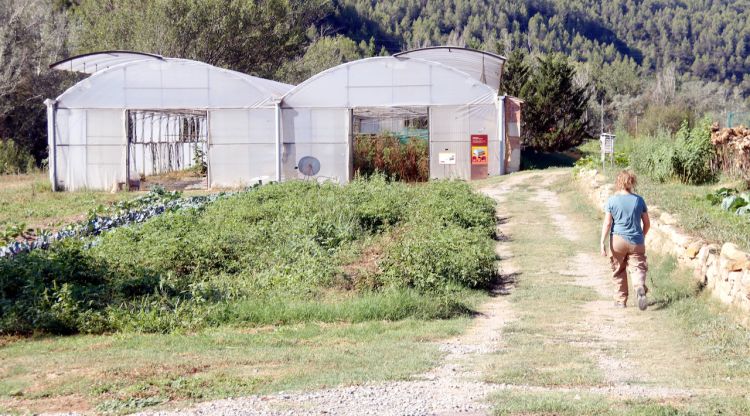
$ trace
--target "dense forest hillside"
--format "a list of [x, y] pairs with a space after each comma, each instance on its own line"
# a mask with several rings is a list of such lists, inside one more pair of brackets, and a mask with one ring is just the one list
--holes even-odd
[[673, 63], [679, 72], [692, 74], [705, 80], [741, 82], [750, 70], [750, 22], [747, 18], [750, 6], [747, 1], [707, 0], [667, 1], [661, 0], [614, 0], [610, 1], [570, 0], [493, 1], [489, 0], [402, 0], [386, 1], [364, 0], [337, 0], [334, 15], [328, 17], [326, 22], [333, 31], [360, 40], [375, 36], [376, 44], [385, 46], [389, 51], [430, 45], [463, 43], [489, 49], [496, 48], [501, 52], [522, 48], [543, 53], [562, 52], [578, 60], [599, 63], [632, 60], [649, 73]]
[[706, 113], [722, 115], [746, 109], [750, 88], [750, 25], [748, 0], [617, 0], [609, 1], [575, 0], [494, 1], [490, 0], [25, 0], [0, 0], [0, 140], [12, 139], [41, 160], [47, 155], [44, 98], [57, 96], [78, 78], [46, 69], [50, 63], [75, 54], [110, 49], [129, 49], [200, 60], [211, 64], [295, 84], [320, 71], [346, 61], [430, 45], [466, 46], [508, 55], [515, 50], [523, 50], [531, 66], [536, 65], [537, 58], [555, 51], [566, 55], [575, 63], [577, 83], [589, 89], [591, 120], [599, 120], [604, 109], [604, 127], [627, 126], [640, 114], [657, 114], [642, 124], [653, 127], [671, 126]]

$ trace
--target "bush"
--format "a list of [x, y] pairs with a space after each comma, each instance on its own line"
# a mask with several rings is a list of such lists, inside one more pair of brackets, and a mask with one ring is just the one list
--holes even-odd
[[711, 169], [711, 161], [714, 155], [714, 150], [710, 140], [710, 123], [709, 119], [704, 119], [697, 128], [689, 128], [688, 123], [684, 122], [674, 138], [663, 133], [658, 136], [637, 140], [631, 150], [630, 158], [631, 166], [638, 172], [646, 175], [655, 181], [663, 182], [674, 178], [685, 184], [702, 184], [716, 179]]
[[631, 150], [630, 159], [631, 166], [639, 173], [644, 174], [654, 180], [660, 182], [664, 182], [670, 179], [674, 176], [673, 166], [674, 150], [674, 146], [671, 138], [663, 136], [657, 136], [653, 137], [648, 137], [638, 140]]
[[359, 135], [354, 139], [353, 159], [354, 169], [359, 175], [370, 176], [377, 172], [383, 173], [396, 179], [411, 182], [420, 182], [429, 180], [429, 152], [427, 140], [413, 137], [404, 142], [392, 135], [376, 136]]
[[715, 178], [711, 168], [711, 161], [716, 153], [710, 139], [710, 132], [711, 124], [710, 119], [702, 119], [700, 124], [694, 128], [689, 128], [687, 122], [683, 122], [682, 126], [677, 133], [676, 138], [673, 164], [675, 175], [679, 178], [681, 182], [691, 184], [700, 184], [712, 181]]
[[693, 111], [689, 108], [683, 105], [650, 105], [639, 123], [639, 130], [649, 136], [657, 136], [665, 132], [669, 135], [675, 134], [683, 125], [685, 121], [693, 122]]
[[[416, 186], [388, 182], [381, 174], [368, 180], [358, 179], [344, 187], [307, 181], [271, 184], [231, 196], [196, 209], [169, 212], [141, 223], [119, 228], [86, 240], [73, 239], [53, 244], [49, 250], [36, 250], [0, 260], [0, 333], [28, 333], [36, 331], [60, 333], [119, 331], [164, 332], [237, 322], [255, 324], [323, 319], [340, 320], [352, 319], [335, 306], [318, 301], [342, 290], [362, 291], [352, 298], [367, 297], [360, 303], [352, 300], [344, 310], [374, 319], [414, 317], [441, 317], [466, 310], [455, 297], [458, 292], [487, 285], [494, 273], [493, 233], [495, 208], [492, 200], [477, 194], [466, 183], [442, 181]], [[373, 240], [384, 244], [371, 284], [340, 285], [344, 266]]]
[[26, 150], [17, 145], [13, 140], [9, 139], [6, 140], [0, 139], [0, 174], [18, 174], [32, 172], [36, 166], [33, 156]]
[[488, 286], [495, 274], [494, 262], [495, 256], [492, 237], [495, 233], [494, 204], [490, 199], [473, 193], [468, 185], [442, 181], [433, 182], [421, 189], [422, 196], [417, 199], [401, 238], [388, 251], [382, 265], [384, 282], [389, 285], [414, 287], [421, 290], [450, 290], [451, 285], [476, 288]]

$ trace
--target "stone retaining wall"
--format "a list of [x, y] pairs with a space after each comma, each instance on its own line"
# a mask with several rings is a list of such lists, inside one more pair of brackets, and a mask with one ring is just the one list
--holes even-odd
[[[750, 313], [750, 254], [742, 251], [734, 244], [726, 243], [720, 246], [686, 234], [678, 229], [676, 219], [671, 215], [650, 204], [649, 209], [651, 228], [646, 239], [647, 249], [674, 255], [682, 265], [689, 267], [694, 271], [695, 278], [719, 300], [728, 305], [736, 306], [746, 313]], [[583, 170], [577, 174], [577, 181], [594, 205], [603, 210], [606, 201], [613, 193], [613, 185], [602, 175], [595, 170]], [[750, 315], [746, 319], [742, 319], [746, 324], [750, 319]]]

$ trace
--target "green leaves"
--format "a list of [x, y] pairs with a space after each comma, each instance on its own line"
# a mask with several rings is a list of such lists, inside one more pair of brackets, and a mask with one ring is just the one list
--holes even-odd
[[706, 195], [706, 199], [711, 202], [712, 205], [718, 205], [722, 210], [732, 212], [738, 215], [750, 217], [750, 192], [739, 192], [738, 190], [731, 188], [720, 188], [720, 189], [712, 193]]
[[674, 138], [664, 135], [641, 139], [636, 142], [631, 151], [631, 163], [636, 170], [659, 182], [664, 182], [673, 178], [687, 184], [700, 184], [709, 182], [716, 179], [710, 164], [714, 154], [714, 149], [710, 141], [710, 121], [707, 117], [696, 127], [691, 129], [685, 121]]
[[[524, 146], [540, 151], [564, 151], [580, 144], [588, 137], [589, 120], [584, 116], [589, 98], [586, 86], [580, 87], [574, 84], [575, 69], [563, 55], [551, 54], [539, 58], [520, 89], [519, 95], [524, 101], [521, 133]], [[525, 71], [522, 64], [515, 64], [519, 70]], [[521, 80], [512, 82], [517, 84]]]
[[[118, 331], [166, 332], [222, 324], [240, 318], [232, 312], [237, 305], [273, 298], [312, 302], [336, 287], [348, 257], [359, 255], [358, 248], [371, 241], [388, 241], [373, 261], [378, 262], [372, 284], [354, 285], [365, 291], [389, 288], [413, 288], [422, 293], [448, 293], [459, 287], [484, 287], [494, 274], [494, 202], [473, 192], [470, 186], [462, 182], [433, 182], [419, 186], [388, 182], [381, 174], [368, 180], [358, 179], [346, 186], [304, 181], [270, 184], [220, 199], [199, 209], [168, 211], [143, 223], [122, 227], [101, 235], [96, 245], [87, 249], [82, 241], [66, 240], [52, 245], [49, 250], [37, 250], [0, 261], [0, 333], [44, 331], [58, 333]], [[179, 195], [156, 189], [142, 200], [120, 204], [119, 209], [131, 208], [155, 198], [164, 199], [175, 198]]]

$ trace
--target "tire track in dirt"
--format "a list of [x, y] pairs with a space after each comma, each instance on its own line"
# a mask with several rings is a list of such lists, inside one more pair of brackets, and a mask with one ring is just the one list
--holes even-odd
[[[627, 345], [637, 332], [639, 318], [613, 306], [612, 296], [613, 286], [608, 279], [611, 273], [607, 259], [598, 255], [592, 250], [579, 250], [573, 257], [566, 260], [570, 269], [559, 274], [574, 278], [574, 285], [593, 289], [599, 298], [584, 304], [581, 308], [581, 320], [578, 325], [580, 336], [589, 353], [596, 361], [604, 376], [607, 386], [589, 389], [594, 392], [623, 397], [680, 398], [693, 396], [694, 392], [688, 390], [655, 385], [652, 381], [645, 379], [638, 370], [637, 358]], [[580, 229], [565, 211], [558, 194], [549, 188], [561, 176], [557, 175], [547, 175], [539, 185], [533, 200], [542, 203], [555, 224], [559, 234], [571, 242], [581, 243]], [[568, 173], [563, 171], [560, 175]]]

